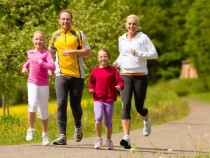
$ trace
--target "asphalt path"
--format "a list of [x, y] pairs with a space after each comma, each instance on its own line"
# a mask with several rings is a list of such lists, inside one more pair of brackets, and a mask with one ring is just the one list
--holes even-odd
[[[144, 137], [142, 133], [142, 129], [135, 130], [131, 131], [131, 139], [132, 149], [125, 149], [118, 144], [124, 134], [122, 133], [113, 134], [112, 137], [114, 145], [114, 150], [106, 150], [106, 147], [104, 146], [99, 150], [94, 149], [93, 146], [96, 137], [88, 138], [83, 138], [81, 142], [76, 142], [73, 140], [68, 140], [67, 145], [57, 146], [51, 144], [48, 146], [43, 146], [41, 143], [37, 144], [29, 144], [6, 146], [0, 146], [0, 158], [178, 158], [193, 158], [197, 156], [203, 157], [206, 155], [210, 156], [210, 106], [206, 103], [199, 101], [191, 100], [187, 100], [191, 108], [191, 112], [188, 116], [183, 119], [159, 125], [152, 126], [152, 134], [148, 137]], [[103, 137], [104, 143], [105, 145], [105, 137]]]

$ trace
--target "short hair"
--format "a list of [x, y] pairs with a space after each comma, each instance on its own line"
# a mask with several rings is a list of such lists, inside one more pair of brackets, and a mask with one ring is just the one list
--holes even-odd
[[98, 52], [101, 51], [106, 52], [110, 60], [111, 56], [109, 50], [105, 48], [101, 48]]
[[73, 19], [73, 15], [71, 11], [67, 10], [61, 10], [59, 16], [59, 20], [61, 15], [61, 14], [65, 12], [70, 14], [71, 18], [72, 19]]
[[128, 18], [133, 18], [139, 26], [140, 22], [139, 24], [139, 17], [137, 15], [133, 14], [132, 14], [128, 16], [127, 15], [126, 22]]

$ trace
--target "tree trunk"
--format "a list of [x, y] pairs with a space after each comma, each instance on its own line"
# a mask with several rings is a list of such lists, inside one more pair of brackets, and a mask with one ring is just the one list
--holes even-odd
[[5, 103], [5, 94], [3, 94], [2, 97], [2, 115], [4, 116], [6, 112], [5, 111], [6, 104]]
[[10, 115], [9, 106], [9, 97], [7, 89], [6, 90], [6, 105], [7, 115]]

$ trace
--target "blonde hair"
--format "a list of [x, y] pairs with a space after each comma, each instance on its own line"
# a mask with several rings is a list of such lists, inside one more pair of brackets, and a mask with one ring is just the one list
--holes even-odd
[[44, 40], [44, 48], [43, 46], [44, 49], [47, 48], [46, 41], [47, 40], [46, 37], [45, 33], [42, 31], [38, 30], [34, 32], [32, 40], [36, 34], [41, 34], [43, 36]]
[[140, 25], [139, 21], [139, 17], [137, 15], [133, 14], [132, 14], [128, 16], [127, 15], [126, 22], [129, 18], [133, 18], [136, 22], [139, 26]]

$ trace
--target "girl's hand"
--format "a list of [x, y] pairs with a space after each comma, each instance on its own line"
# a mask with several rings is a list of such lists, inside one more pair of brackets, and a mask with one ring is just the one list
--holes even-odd
[[24, 74], [28, 74], [28, 69], [24, 67], [22, 69], [22, 73]]
[[95, 92], [94, 89], [89, 89], [89, 93], [93, 94]]
[[121, 90], [120, 86], [118, 85], [114, 87], [119, 91]]
[[51, 76], [55, 76], [54, 72], [50, 70], [48, 70], [48, 75]]

